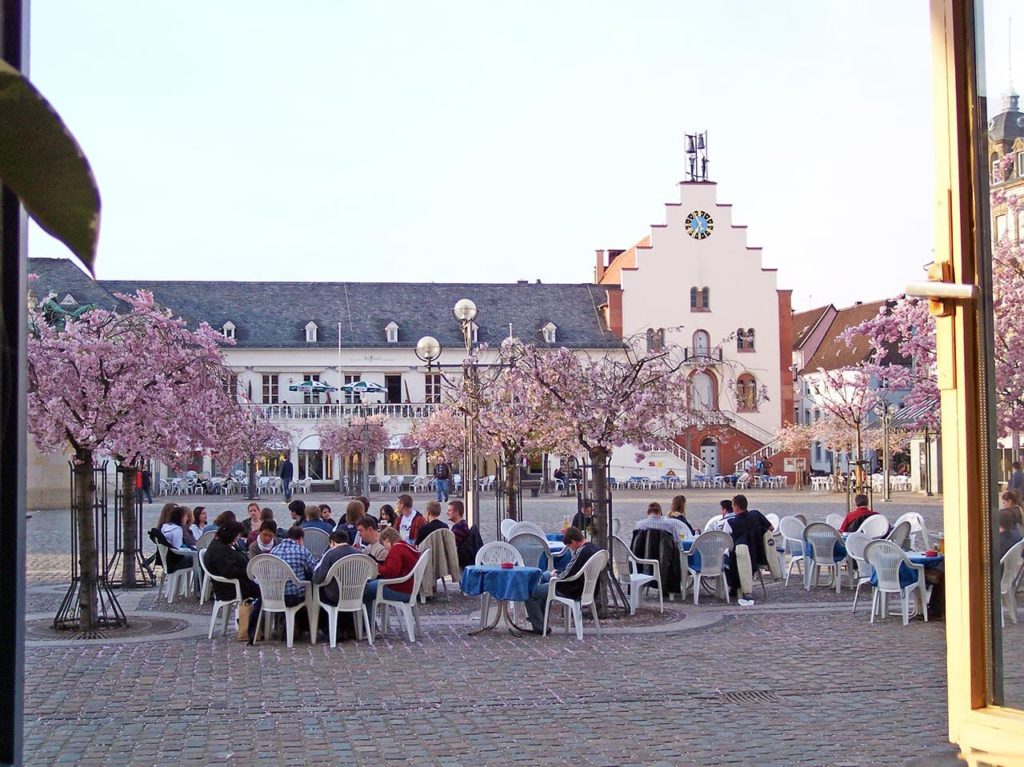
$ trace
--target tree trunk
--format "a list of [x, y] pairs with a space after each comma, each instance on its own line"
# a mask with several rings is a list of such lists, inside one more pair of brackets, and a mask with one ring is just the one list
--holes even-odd
[[518, 452], [505, 453], [504, 474], [504, 490], [506, 502], [506, 517], [519, 522], [518, 494], [519, 480]]
[[122, 479], [120, 491], [122, 498], [121, 508], [122, 524], [122, 588], [136, 588], [136, 568], [138, 532], [136, 510], [136, 487], [138, 468], [126, 467], [122, 473]]
[[[594, 526], [597, 546], [602, 549], [609, 550], [609, 508], [607, 470], [609, 454], [608, 450], [604, 448], [595, 448], [590, 451], [590, 458], [593, 481], [591, 491], [594, 504]], [[600, 586], [595, 593], [596, 605], [600, 615], [605, 615], [608, 603], [608, 586], [606, 574], [602, 572]]]
[[255, 456], [250, 456], [248, 463], [247, 500], [253, 500], [257, 498], [256, 477], [256, 460]]
[[74, 511], [78, 529], [79, 569], [79, 618], [81, 630], [88, 631], [97, 627], [98, 619], [98, 557], [93, 505], [95, 493], [92, 450], [80, 449], [76, 451], [76, 460], [74, 468], [76, 484], [75, 505]]

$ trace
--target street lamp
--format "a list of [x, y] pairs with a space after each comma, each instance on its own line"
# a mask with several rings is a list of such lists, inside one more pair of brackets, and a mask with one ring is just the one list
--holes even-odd
[[435, 338], [431, 336], [424, 336], [416, 343], [415, 353], [418, 358], [426, 363], [428, 372], [432, 371], [434, 362], [440, 357], [442, 351], [442, 347], [439, 341]]
[[876, 405], [876, 413], [883, 426], [883, 458], [884, 462], [883, 477], [884, 484], [883, 489], [883, 500], [887, 502], [891, 501], [890, 475], [891, 471], [890, 463], [891, 459], [891, 453], [889, 437], [889, 431], [897, 409], [895, 405], [885, 400], [883, 400]]
[[469, 410], [466, 417], [467, 424], [466, 457], [464, 464], [464, 493], [466, 506], [467, 522], [470, 527], [477, 523], [476, 433], [476, 422], [477, 416], [475, 404], [477, 367], [471, 357], [473, 324], [478, 312], [477, 306], [472, 300], [465, 298], [459, 300], [453, 308], [454, 317], [459, 321], [463, 336], [467, 357], [464, 367], [463, 384]]
[[367, 458], [369, 431], [369, 422], [364, 418], [361, 431], [363, 447], [361, 458], [362, 470], [361, 489], [365, 495], [369, 496], [368, 472], [369, 470]]

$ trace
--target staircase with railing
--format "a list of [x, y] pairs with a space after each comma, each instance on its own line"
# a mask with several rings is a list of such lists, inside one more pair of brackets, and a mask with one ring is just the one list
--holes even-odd
[[782, 451], [777, 439], [764, 445], [750, 454], [742, 458], [735, 463], [734, 468], [736, 473], [742, 472], [744, 464], [748, 461], [754, 466], [760, 460], [766, 460]]
[[[661, 452], [668, 452], [682, 462], [684, 466], [689, 466], [692, 474], [708, 475], [710, 467], [707, 462], [672, 440], [667, 443], [665, 447]], [[652, 450], [651, 453], [659, 452], [656, 450]]]

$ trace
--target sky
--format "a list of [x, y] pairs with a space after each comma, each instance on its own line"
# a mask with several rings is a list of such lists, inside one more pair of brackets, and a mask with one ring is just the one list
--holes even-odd
[[[930, 38], [927, 0], [838, 3], [827, 0], [641, 0], [393, 1], [305, 0], [289, 3], [254, 0], [33, 0], [30, 76], [67, 121], [93, 165], [104, 203], [97, 269], [100, 278], [488, 282], [503, 281], [586, 282], [593, 279], [594, 249], [629, 247], [664, 220], [664, 203], [679, 200], [684, 134], [706, 130], [719, 201], [733, 204], [734, 223], [748, 225], [748, 245], [763, 247], [764, 266], [778, 268], [779, 287], [792, 288], [795, 308], [894, 296], [931, 261], [934, 233]], [[65, 256], [63, 247], [35, 228], [30, 237], [30, 256]]]

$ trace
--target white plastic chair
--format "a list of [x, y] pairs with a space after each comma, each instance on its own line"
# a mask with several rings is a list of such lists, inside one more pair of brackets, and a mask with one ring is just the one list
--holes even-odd
[[[875, 571], [876, 581], [872, 595], [872, 609], [870, 622], [873, 623], [876, 615], [883, 619], [887, 617], [889, 594], [898, 594], [901, 601], [903, 625], [909, 624], [909, 600], [912, 595], [919, 600], [921, 614], [927, 623], [927, 599], [923, 565], [914, 564], [900, 547], [890, 541], [882, 540], [871, 540], [864, 550], [864, 556]], [[917, 577], [914, 582], [904, 587], [900, 585], [899, 572], [902, 565], [916, 571]]]
[[[186, 596], [189, 592], [193, 576], [193, 567], [185, 567], [170, 573], [167, 564], [168, 560], [169, 548], [162, 544], [158, 543], [157, 548], [162, 568], [157, 597], [163, 593], [165, 581], [167, 582], [167, 588], [166, 597], [168, 604], [173, 603], [175, 595], [179, 592], [182, 596]], [[174, 550], [178, 553], [196, 554], [190, 550]]]
[[511, 537], [510, 534], [511, 529], [516, 526], [517, 522], [509, 517], [501, 521], [500, 529], [502, 537], [507, 541]]
[[502, 541], [495, 541], [484, 544], [477, 552], [475, 559], [475, 566], [500, 565], [509, 561], [519, 566], [524, 566], [522, 557], [518, 550], [509, 543]]
[[[280, 558], [271, 554], [260, 554], [249, 561], [247, 568], [248, 576], [259, 586], [261, 594], [261, 613], [264, 619], [264, 637], [269, 636], [271, 615], [277, 613], [284, 613], [286, 623], [286, 640], [288, 648], [293, 646], [295, 615], [301, 609], [306, 608], [309, 615], [311, 645], [316, 643], [316, 625], [318, 618], [318, 611], [313, 603], [312, 583], [297, 578], [290, 565]], [[305, 588], [306, 596], [304, 601], [292, 607], [287, 606], [285, 602], [285, 586], [288, 581]]]
[[[594, 595], [601, 573], [608, 564], [608, 551], [601, 550], [594, 554], [574, 576], [563, 579], [553, 578], [549, 581], [548, 598], [546, 603], [543, 627], [543, 634], [546, 636], [551, 604], [557, 602], [565, 606], [565, 631], [567, 635], [570, 627], [570, 619], [575, 622], [577, 640], [583, 640], [582, 611], [583, 607], [590, 607], [594, 619], [597, 635], [601, 636], [601, 628], [597, 611], [594, 605]], [[557, 585], [573, 581], [584, 578], [583, 592], [579, 601], [567, 597], [559, 596], [556, 591]]]
[[519, 551], [525, 566], [532, 567], [541, 567], [542, 557], [546, 556], [547, 569], [553, 569], [554, 565], [549, 544], [543, 536], [539, 536], [532, 532], [520, 532], [512, 535], [508, 542]]
[[871, 566], [864, 557], [864, 551], [867, 545], [872, 539], [858, 531], [848, 535], [845, 543], [850, 560], [855, 564], [857, 572], [853, 605], [852, 609], [855, 613], [860, 589], [863, 585], [870, 585], [872, 570]]
[[[200, 605], [204, 604], [206, 600], [210, 598], [212, 588], [209, 576], [202, 567], [201, 559], [198, 555], [193, 558], [193, 576], [196, 582], [200, 583], [200, 597], [199, 601]], [[217, 532], [212, 530], [203, 533], [196, 541], [196, 552], [202, 552], [207, 548], [213, 540]]]
[[811, 559], [805, 568], [805, 590], [809, 591], [812, 585], [817, 585], [822, 570], [831, 571], [834, 577], [834, 582], [837, 595], [841, 589], [841, 571], [842, 561], [836, 562], [834, 558], [834, 549], [836, 542], [842, 542], [841, 536], [835, 528], [825, 523], [815, 523], [808, 524], [804, 529], [804, 541], [811, 546]]
[[910, 544], [912, 549], [918, 550], [917, 535], [921, 535], [921, 550], [927, 550], [932, 548], [931, 536], [924, 522], [922, 515], [916, 512], [907, 512], [900, 516], [895, 523], [897, 526], [902, 522], [906, 521], [910, 523]]
[[780, 519], [779, 530], [783, 539], [784, 553], [788, 553], [790, 557], [788, 568], [786, 568], [785, 583], [788, 587], [789, 580], [795, 564], [799, 572], [802, 576], [805, 568], [805, 563], [803, 533], [805, 525], [798, 517], [788, 516]]
[[1007, 611], [1013, 624], [1017, 624], [1017, 612], [1015, 580], [1024, 558], [1024, 539], [1009, 548], [1000, 561], [1002, 567], [1000, 584], [1001, 600], [1001, 622], [1005, 627], [1005, 618]]
[[721, 531], [707, 531], [696, 537], [689, 553], [689, 562], [694, 563], [694, 553], [699, 553], [701, 562], [699, 573], [693, 566], [687, 567], [693, 583], [695, 605], [699, 604], [699, 593], [702, 580], [707, 579], [718, 581], [720, 597], [729, 603], [728, 587], [724, 567], [725, 554], [733, 548], [733, 541], [730, 535]]
[[911, 523], [905, 520], [896, 524], [885, 539], [897, 544], [902, 549], [906, 550], [908, 544], [910, 540]]
[[319, 561], [330, 547], [330, 535], [323, 530], [314, 527], [304, 528], [304, 537], [303, 544], [310, 552], [315, 560]]
[[542, 538], [546, 539], [546, 533], [538, 524], [528, 521], [517, 521], [511, 526], [507, 538], [509, 540], [516, 535], [526, 532], [537, 535]]
[[858, 531], [862, 532], [870, 538], [875, 539], [880, 539], [885, 537], [889, 530], [889, 523], [887, 518], [881, 514], [876, 514], [869, 517], [859, 526]]
[[213, 632], [219, 613], [224, 609], [223, 618], [222, 636], [227, 634], [229, 620], [233, 606], [236, 610], [242, 599], [240, 581], [236, 579], [227, 579], [210, 573], [205, 567], [205, 549], [200, 549], [197, 555], [204, 577], [204, 583], [216, 582], [229, 584], [233, 584], [235, 588], [235, 598], [224, 601], [217, 599], [213, 599], [213, 606], [208, 633], [208, 639], [212, 639]]
[[825, 520], [826, 524], [830, 525], [838, 530], [842, 525], [845, 518], [844, 515], [839, 514], [835, 513], [832, 513], [827, 515]]
[[[642, 559], [635, 556], [624, 541], [617, 536], [611, 536], [613, 569], [619, 582], [625, 590], [629, 600], [630, 614], [636, 614], [643, 588], [646, 584], [655, 583], [658, 591], [660, 611], [664, 613], [664, 601], [660, 571], [660, 565], [657, 559]], [[640, 572], [640, 566], [653, 568], [651, 574]]]
[[[375, 624], [378, 607], [382, 610], [381, 626], [383, 635], [388, 632], [388, 618], [387, 607], [391, 607], [403, 617], [410, 643], [415, 641], [415, 632], [420, 629], [418, 620], [417, 605], [424, 574], [430, 558], [430, 549], [425, 549], [420, 552], [420, 556], [410, 575], [378, 580], [377, 592], [372, 607], [372, 617]], [[411, 577], [413, 581], [411, 595], [408, 603], [397, 600], [389, 600], [384, 597], [384, 586], [406, 582]]]
[[[378, 564], [366, 554], [351, 554], [342, 558], [333, 564], [325, 578], [324, 583], [317, 586], [317, 602], [327, 615], [330, 648], [336, 647], [337, 639], [337, 618], [339, 613], [356, 613], [355, 626], [357, 639], [362, 639], [362, 631], [365, 626], [369, 644], [373, 645], [374, 633], [363, 599], [366, 583], [378, 575]], [[332, 605], [322, 602], [319, 598], [320, 590], [333, 581], [335, 581], [339, 596], [337, 605]]]
[[786, 549], [783, 537], [780, 528], [780, 518], [778, 514], [774, 513], [769, 513], [764, 515], [771, 525], [774, 536], [776, 542], [775, 549], [778, 560], [779, 573], [786, 571], [785, 560], [785, 555]]

